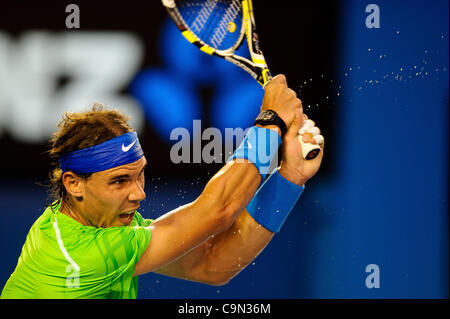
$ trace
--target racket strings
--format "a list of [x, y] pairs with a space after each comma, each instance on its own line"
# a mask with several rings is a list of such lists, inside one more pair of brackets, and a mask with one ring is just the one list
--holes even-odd
[[190, 13], [191, 16], [196, 18], [192, 24], [192, 27], [191, 27], [194, 32], [201, 33], [201, 32], [204, 28], [206, 24], [206, 23], [214, 10], [217, 4], [217, 1], [211, 0], [207, 0], [203, 5], [197, 15], [196, 17], [194, 13]]
[[192, 32], [206, 44], [216, 49], [225, 50], [234, 47], [240, 38], [242, 23], [242, 12], [241, 1], [235, 0], [183, 0], [178, 0], [177, 5], [178, 9], [185, 22]]
[[229, 23], [233, 23], [238, 16], [241, 10], [240, 2], [233, 1], [225, 11], [225, 13], [222, 18], [219, 24], [211, 38], [211, 42], [215, 48], [219, 48], [222, 42], [228, 33], [232, 31], [230, 30], [236, 27]]

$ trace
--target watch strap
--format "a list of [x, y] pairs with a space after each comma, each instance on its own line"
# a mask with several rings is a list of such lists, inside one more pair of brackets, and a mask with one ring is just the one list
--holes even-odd
[[279, 116], [275, 111], [271, 110], [264, 110], [259, 114], [254, 123], [255, 126], [256, 124], [263, 125], [275, 125], [279, 127], [281, 131], [281, 135], [283, 138], [287, 131], [287, 127], [284, 121]]

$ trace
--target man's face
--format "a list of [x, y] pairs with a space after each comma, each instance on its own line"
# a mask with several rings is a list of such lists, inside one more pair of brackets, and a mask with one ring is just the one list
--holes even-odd
[[84, 218], [88, 220], [90, 224], [99, 227], [125, 226], [130, 224], [134, 216], [134, 211], [140, 206], [140, 202], [145, 199], [144, 186], [145, 182], [144, 172], [147, 162], [144, 156], [142, 158], [132, 163], [120, 166], [103, 171], [94, 173], [85, 181], [83, 181], [83, 200], [80, 204]]

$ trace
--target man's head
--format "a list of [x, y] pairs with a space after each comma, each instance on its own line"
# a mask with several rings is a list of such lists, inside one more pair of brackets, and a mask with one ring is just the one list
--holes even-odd
[[66, 113], [58, 126], [59, 130], [52, 134], [50, 155], [58, 162], [58, 166], [51, 173], [51, 194], [54, 200], [61, 200], [66, 208], [70, 209], [83, 224], [101, 227], [121, 226], [129, 224], [133, 217], [133, 212], [139, 207], [139, 203], [145, 198], [144, 185], [144, 172], [146, 161], [136, 136], [132, 129], [128, 124], [128, 118], [116, 110], [107, 110], [100, 104], [95, 104], [90, 111], [79, 113]]

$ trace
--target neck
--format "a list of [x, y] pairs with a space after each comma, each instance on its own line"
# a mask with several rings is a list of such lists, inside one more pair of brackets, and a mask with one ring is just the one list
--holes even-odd
[[81, 212], [81, 210], [79, 206], [71, 200], [67, 199], [68, 200], [62, 200], [61, 206], [60, 208], [60, 212], [67, 216], [68, 216], [76, 221], [81, 224], [87, 226], [94, 226], [89, 220], [85, 218]]

